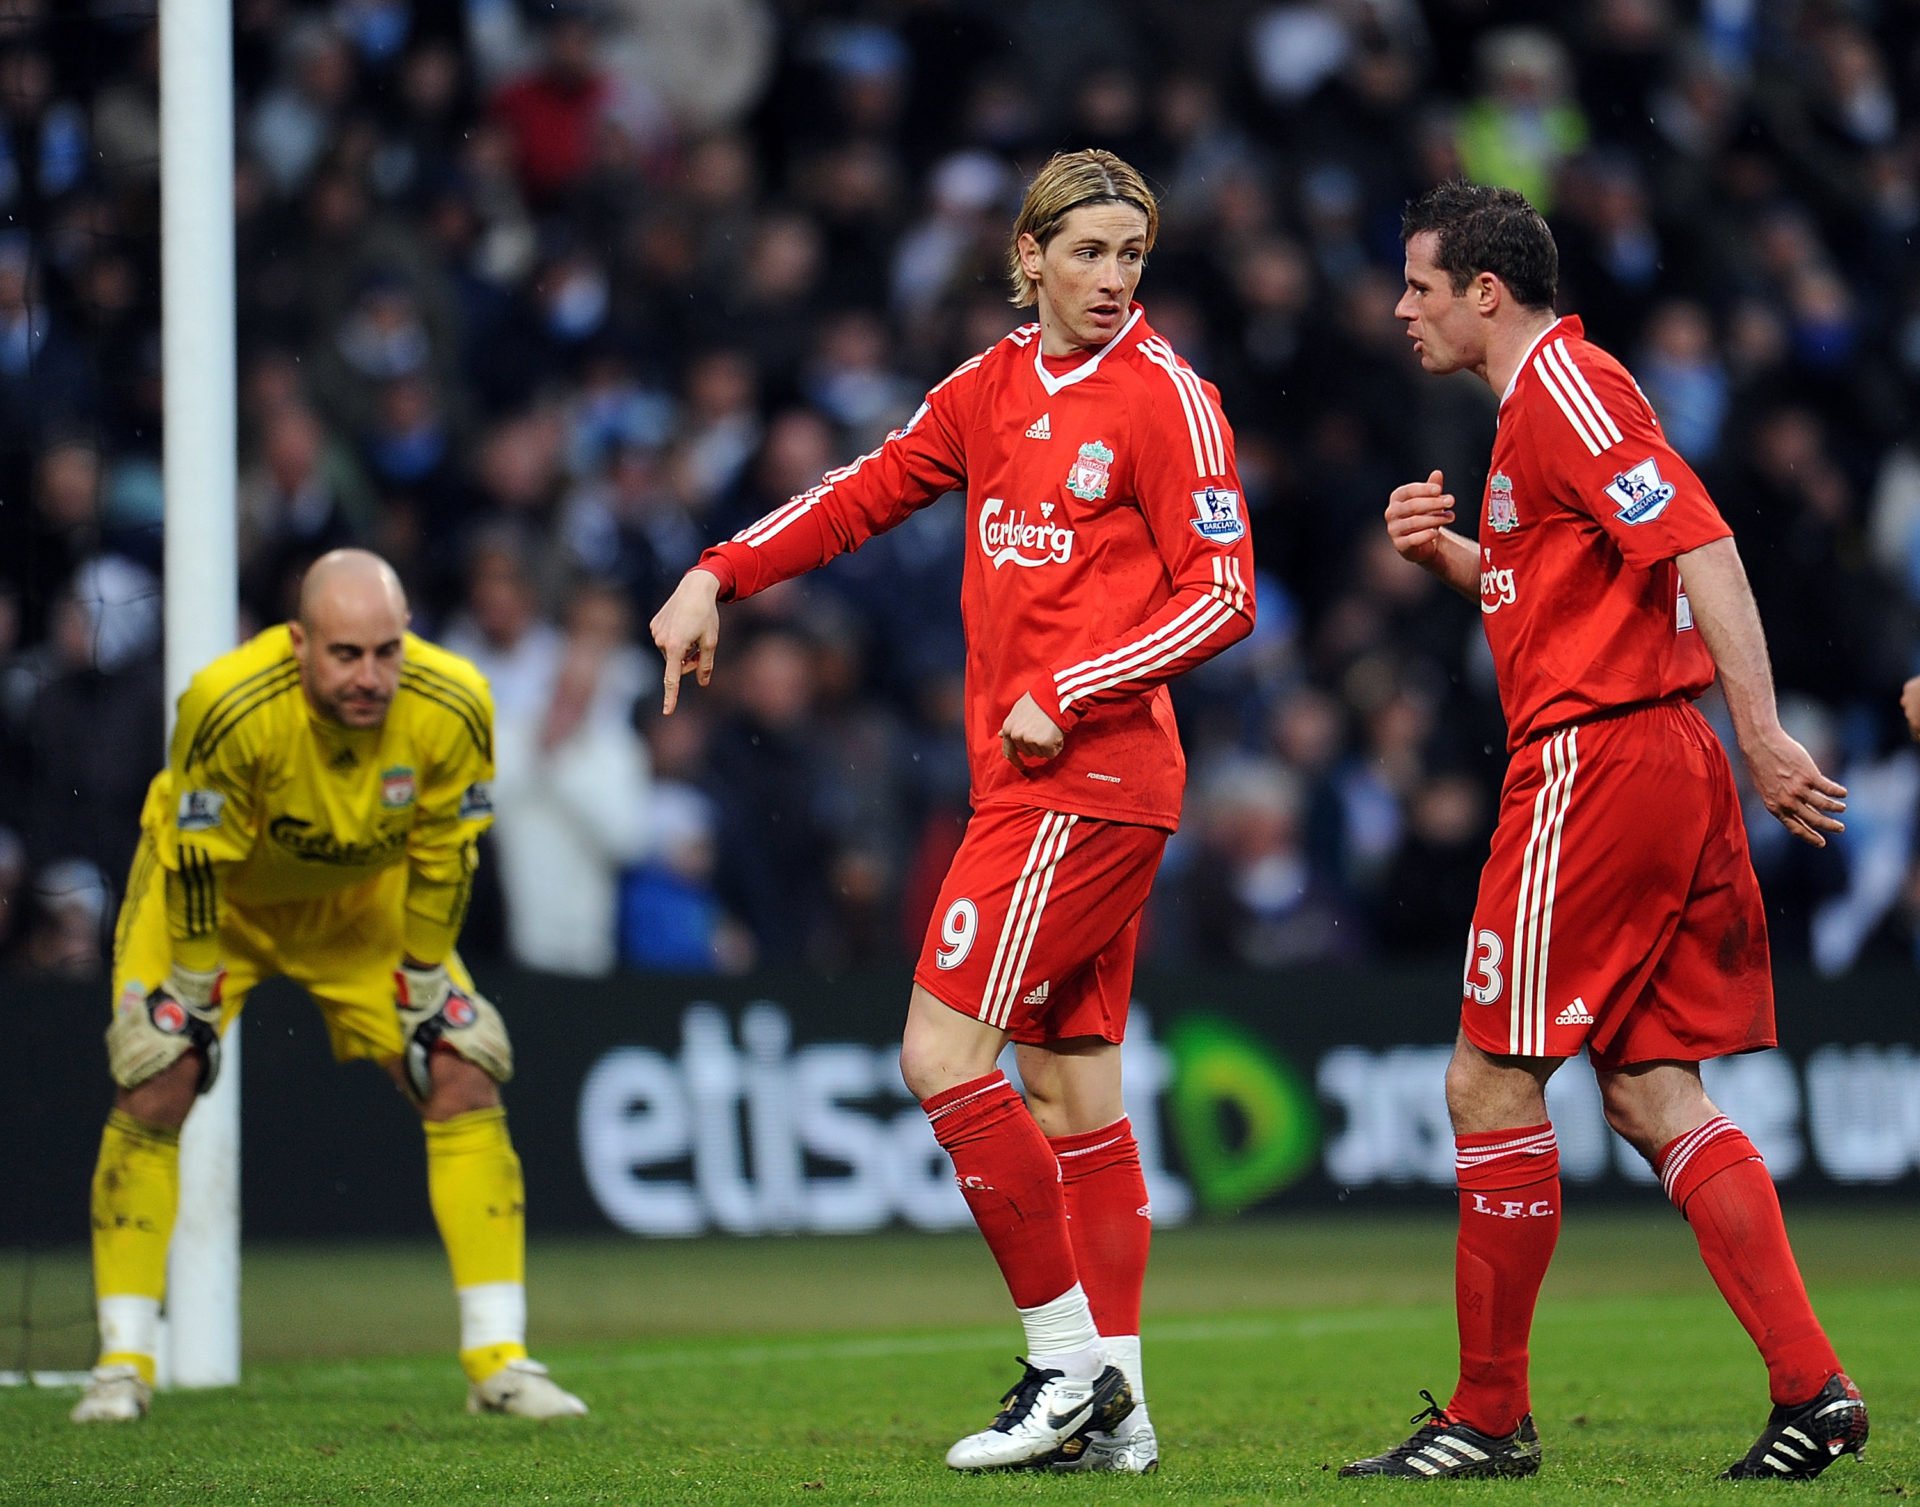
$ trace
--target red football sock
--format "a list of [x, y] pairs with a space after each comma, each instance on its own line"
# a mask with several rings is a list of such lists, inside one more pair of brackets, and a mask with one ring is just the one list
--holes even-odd
[[1138, 1147], [1127, 1117], [1092, 1132], [1048, 1138], [1061, 1170], [1071, 1240], [1079, 1277], [1089, 1299], [1096, 1326], [1103, 1336], [1139, 1335], [1141, 1302], [1151, 1234], [1151, 1216]]
[[957, 1183], [1002, 1272], [1017, 1308], [1032, 1308], [1059, 1298], [1079, 1281], [1069, 1232], [1059, 1163], [1022, 1100], [998, 1071], [930, 1097], [922, 1103], [938, 1142], [953, 1159]]
[[1703, 1259], [1720, 1291], [1759, 1350], [1767, 1366], [1773, 1402], [1802, 1403], [1814, 1395], [1841, 1366], [1812, 1309], [1786, 1233], [1777, 1194], [1760, 1155], [1747, 1136], [1722, 1115], [1671, 1142], [1660, 1151], [1656, 1162], [1666, 1194], [1693, 1227]]
[[1496, 1437], [1512, 1433], [1529, 1409], [1528, 1344], [1536, 1300], [1555, 1247], [1561, 1218], [1558, 1147], [1550, 1123], [1536, 1126], [1456, 1136], [1459, 1227], [1456, 1257], [1456, 1299], [1461, 1361], [1460, 1379], [1446, 1408], [1448, 1416]]

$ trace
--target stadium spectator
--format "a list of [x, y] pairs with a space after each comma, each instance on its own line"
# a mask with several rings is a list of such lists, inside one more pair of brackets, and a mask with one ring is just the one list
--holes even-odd
[[74, 100], [56, 97], [54, 71], [47, 55], [33, 46], [16, 44], [0, 50], [0, 207], [14, 224], [45, 224], [54, 205], [85, 182], [91, 146], [86, 114]]
[[741, 973], [753, 967], [760, 955], [751, 932], [723, 908], [716, 888], [719, 836], [718, 805], [702, 787], [711, 775], [708, 720], [699, 708], [683, 706], [673, 718], [661, 716], [649, 699], [635, 714], [648, 743], [652, 776], [644, 857], [621, 877], [621, 959], [644, 968], [693, 973]]
[[123, 873], [134, 855], [134, 837], [149, 770], [163, 755], [164, 701], [160, 662], [161, 606], [158, 581], [144, 568], [119, 556], [106, 555], [84, 562], [55, 606], [51, 661], [24, 716], [26, 750], [25, 833], [36, 864], [78, 858], [106, 873]]
[[[1246, 636], [1253, 626], [1252, 557], [1230, 433], [1213, 391], [1153, 331], [1132, 299], [1158, 228], [1158, 204], [1135, 170], [1108, 152], [1058, 153], [1030, 182], [1006, 255], [1015, 306], [1037, 305], [1038, 318], [956, 368], [877, 452], [834, 472], [700, 558], [650, 625], [666, 660], [664, 711], [672, 714], [686, 670], [711, 680], [719, 631], [718, 601], [748, 598], [817, 567], [964, 486], [969, 542], [961, 599], [967, 638], [967, 736], [973, 816], [949, 870], [915, 972], [901, 1052], [902, 1074], [933, 1126], [1027, 1329], [1027, 1366], [994, 1426], [956, 1442], [946, 1463], [963, 1472], [1038, 1465], [1145, 1473], [1159, 1464], [1140, 1371], [1139, 1319], [1149, 1232], [1141, 1158], [1121, 1100], [1120, 1055], [1142, 913], [1169, 832], [1177, 826], [1185, 774], [1166, 683]], [[793, 658], [763, 635], [748, 686]], [[1008, 1041], [1016, 1042], [1026, 1105], [994, 1065]], [[757, 698], [793, 711], [793, 676]]]
[[619, 871], [643, 856], [648, 834], [649, 775], [644, 746], [633, 727], [632, 710], [649, 676], [631, 636], [631, 609], [624, 597], [607, 586], [588, 584], [571, 597], [554, 667], [542, 675], [544, 697], [510, 710], [497, 706], [493, 845], [498, 857], [511, 956], [523, 966], [562, 975], [595, 976], [612, 972], [617, 956], [616, 920]]
[[346, 37], [329, 22], [307, 17], [290, 29], [284, 40], [284, 66], [279, 80], [254, 107], [245, 134], [251, 149], [264, 164], [277, 192], [285, 198], [297, 195], [337, 137], [356, 90], [355, 59]]
[[33, 241], [18, 231], [0, 234], [0, 468], [12, 494], [21, 495], [38, 447], [72, 430], [84, 431], [95, 397], [95, 382], [86, 353], [69, 327], [64, 306], [50, 299]]
[[352, 549], [323, 555], [302, 581], [297, 620], [271, 628], [202, 669], [183, 696], [168, 766], [153, 779], [118, 931], [107, 1058], [118, 1092], [102, 1136], [91, 1201], [100, 1358], [73, 1422], [131, 1422], [150, 1410], [168, 1249], [179, 1197], [179, 1127], [220, 1068], [219, 1041], [259, 981], [281, 975], [305, 985], [323, 1015], [337, 1059], [375, 1060], [416, 1103], [425, 1125], [430, 1202], [448, 1254], [461, 1311], [460, 1361], [469, 1379], [468, 1410], [553, 1418], [586, 1412], [525, 1351], [524, 1187], [497, 1086], [512, 1076], [512, 1051], [499, 1012], [475, 990], [454, 948], [465, 914], [478, 837], [491, 820], [492, 714], [485, 683], [467, 662], [406, 632], [410, 612], [398, 579], [378, 556]]
[[31, 971], [93, 979], [101, 972], [101, 944], [111, 898], [102, 872], [84, 858], [66, 858], [47, 865], [35, 875], [31, 891], [30, 911], [18, 954], [21, 965]]
[[1586, 119], [1572, 88], [1571, 64], [1566, 45], [1547, 31], [1515, 26], [1486, 34], [1475, 50], [1481, 90], [1461, 112], [1458, 149], [1465, 172], [1475, 181], [1516, 188], [1547, 212], [1552, 209], [1556, 169], [1589, 140]]
[[1691, 300], [1677, 300], [1657, 306], [1649, 315], [1644, 333], [1643, 353], [1637, 365], [1643, 387], [1675, 449], [1698, 468], [1710, 467], [1719, 456], [1723, 430], [1731, 410], [1731, 380], [1723, 359], [1718, 354], [1708, 310]]
[[1301, 785], [1294, 773], [1270, 759], [1239, 758], [1212, 770], [1201, 785], [1196, 805], [1198, 849], [1182, 860], [1187, 882], [1181, 894], [1181, 912], [1192, 937], [1186, 956], [1192, 965], [1272, 968], [1358, 956], [1362, 940], [1352, 915], [1345, 915], [1323, 887], [1305, 855]]
[[534, 205], [552, 208], [584, 185], [589, 176], [613, 155], [629, 149], [647, 156], [665, 151], [672, 145], [672, 128], [657, 100], [639, 78], [615, 75], [601, 63], [596, 29], [603, 19], [597, 7], [579, 0], [549, 6], [545, 16], [544, 57], [538, 67], [504, 85], [491, 108], [511, 133], [521, 184]]
[[1421, 1479], [1534, 1475], [1543, 1453], [1529, 1403], [1528, 1342], [1536, 1300], [1557, 1240], [1561, 1209], [1559, 1153], [1544, 1094], [1549, 1077], [1573, 1054], [1589, 1053], [1609, 1124], [1644, 1157], [1695, 1234], [1705, 1265], [1766, 1362], [1773, 1408], [1756, 1444], [1724, 1473], [1729, 1479], [1810, 1479], [1867, 1441], [1868, 1413], [1809, 1305], [1769, 1174], [1752, 1142], [1705, 1095], [1700, 1062], [1775, 1045], [1766, 921], [1727, 755], [1693, 702], [1719, 677], [1742, 757], [1766, 807], [1787, 831], [1818, 848], [1841, 830], [1846, 794], [1781, 725], [1759, 617], [1729, 531], [1697, 477], [1667, 443], [1632, 376], [1585, 336], [1579, 318], [1554, 314], [1558, 264], [1552, 232], [1515, 191], [1447, 183], [1411, 203], [1404, 225], [1406, 289], [1396, 308], [1427, 372], [1470, 372], [1501, 397], [1503, 413], [1477, 541], [1448, 529], [1456, 508], [1440, 471], [1391, 492], [1385, 522], [1395, 551], [1480, 606], [1509, 722], [1509, 770], [1473, 916], [1459, 1035], [1445, 1081], [1460, 1185], [1456, 1296], [1461, 1372], [1447, 1404], [1429, 1403], [1406, 1442], [1342, 1468], [1342, 1475]]
[[538, 727], [564, 657], [564, 639], [558, 627], [546, 614], [534, 582], [510, 530], [495, 530], [474, 540], [467, 566], [467, 593], [464, 609], [453, 617], [443, 635], [445, 646], [473, 664], [489, 684], [496, 716], [503, 714]]
[[81, 564], [98, 550], [101, 542], [100, 496], [102, 460], [98, 447], [75, 435], [59, 438], [39, 451], [33, 477], [31, 508], [0, 508], [0, 529], [4, 529], [5, 550], [0, 551], [0, 569], [21, 591], [14, 604], [19, 645], [29, 648], [42, 647], [53, 626], [52, 610], [55, 597], [70, 582]]
[[248, 604], [263, 622], [283, 618], [291, 587], [309, 562], [328, 550], [356, 542], [367, 528], [372, 500], [349, 452], [336, 445], [317, 413], [302, 405], [290, 402], [265, 418], [258, 460], [241, 480], [238, 499], [240, 571]]
[[714, 881], [719, 900], [751, 930], [761, 959], [805, 959], [824, 914], [827, 867], [834, 836], [821, 809], [820, 793], [828, 743], [813, 723], [818, 694], [813, 641], [787, 624], [769, 621], [752, 630], [735, 648], [728, 711], [717, 720], [708, 743], [705, 785], [714, 802], [719, 841]]

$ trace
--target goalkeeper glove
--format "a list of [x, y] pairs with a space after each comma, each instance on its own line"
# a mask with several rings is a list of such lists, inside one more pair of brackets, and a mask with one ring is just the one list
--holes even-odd
[[136, 1087], [172, 1065], [189, 1047], [199, 1050], [201, 1065], [195, 1093], [206, 1093], [217, 1079], [221, 1060], [219, 1026], [224, 969], [195, 970], [174, 964], [164, 981], [144, 998], [123, 1002], [107, 1032], [110, 1066], [115, 1080], [126, 1088]]
[[498, 1082], [505, 1082], [512, 1075], [512, 1053], [499, 1012], [482, 996], [455, 983], [445, 965], [421, 968], [402, 964], [395, 972], [396, 1000], [404, 1041], [405, 1081], [416, 1100], [424, 1104], [432, 1092], [431, 1053], [441, 1044], [480, 1067]]

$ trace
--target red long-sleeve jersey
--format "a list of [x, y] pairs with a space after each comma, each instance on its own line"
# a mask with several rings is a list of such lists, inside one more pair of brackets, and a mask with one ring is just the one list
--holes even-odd
[[1525, 355], [1502, 402], [1479, 539], [1481, 604], [1512, 749], [1554, 728], [1613, 709], [1701, 695], [1715, 678], [1714, 662], [1694, 626], [1674, 557], [1731, 534], [1697, 475], [1668, 444], [1647, 401], [1624, 366], [1585, 339], [1580, 319], [1566, 315], [1544, 332]]
[[[1042, 356], [1038, 325], [1023, 326], [953, 371], [887, 441], [702, 556], [698, 565], [720, 578], [722, 598], [744, 598], [849, 551], [950, 491], [964, 488], [969, 526], [961, 596], [967, 651], [966, 725], [973, 806], [1012, 803], [1174, 829], [1180, 813], [1186, 765], [1165, 683], [1250, 633], [1255, 613], [1251, 543], [1234, 458], [1233, 438], [1216, 393], [1150, 328], [1138, 306], [1120, 333], [1097, 353], [1065, 359]], [[1062, 754], [1043, 764], [1020, 768], [1003, 756], [998, 729], [1024, 692], [1067, 733]]]

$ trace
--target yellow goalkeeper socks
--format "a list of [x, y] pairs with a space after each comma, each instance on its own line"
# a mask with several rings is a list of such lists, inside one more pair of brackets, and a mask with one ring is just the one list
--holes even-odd
[[461, 1363], [470, 1380], [481, 1381], [511, 1361], [525, 1357], [524, 1230], [524, 1189], [521, 1166], [508, 1134], [503, 1107], [465, 1113], [443, 1122], [425, 1122], [430, 1203], [448, 1255], [461, 1313]]
[[132, 1364], [146, 1382], [153, 1383], [160, 1305], [164, 1293], [168, 1248], [177, 1210], [179, 1183], [179, 1131], [146, 1124], [116, 1109], [108, 1115], [91, 1189], [92, 1248], [97, 1310], [101, 1334], [101, 1365]]

